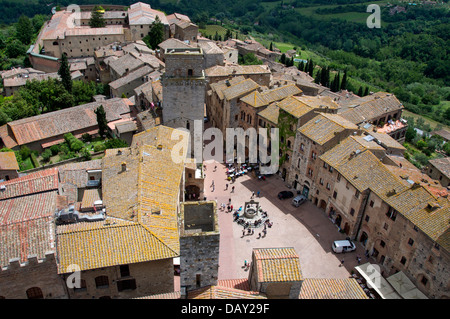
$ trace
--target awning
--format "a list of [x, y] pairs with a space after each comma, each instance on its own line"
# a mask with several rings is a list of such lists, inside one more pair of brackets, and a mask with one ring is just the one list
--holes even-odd
[[368, 288], [375, 290], [380, 297], [384, 299], [402, 299], [401, 297], [381, 274], [378, 270], [378, 266], [367, 263], [360, 266], [356, 266], [355, 268], [367, 282]]
[[429, 299], [421, 292], [420, 292], [410, 279], [401, 271], [387, 278], [386, 279], [396, 291], [399, 294], [405, 299]]

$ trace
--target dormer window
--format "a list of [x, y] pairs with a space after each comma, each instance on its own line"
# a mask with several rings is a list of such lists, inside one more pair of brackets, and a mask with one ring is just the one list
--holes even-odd
[[193, 69], [188, 69], [188, 76], [193, 76]]

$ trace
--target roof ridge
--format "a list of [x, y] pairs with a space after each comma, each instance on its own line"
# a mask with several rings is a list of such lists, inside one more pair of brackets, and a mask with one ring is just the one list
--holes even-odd
[[[125, 222], [130, 224], [107, 224], [103, 224], [102, 227], [93, 228], [75, 229], [64, 231], [61, 233], [57, 233], [58, 236], [67, 234], [82, 233], [92, 231], [103, 230], [106, 225], [108, 229], [113, 228], [131, 227], [142, 226], [139, 223], [115, 217], [113, 218], [118, 219], [120, 219], [121, 222]], [[82, 223], [91, 224], [91, 225], [94, 223], [90, 222], [80, 222]], [[106, 223], [106, 219], [102, 221]], [[100, 223], [100, 220], [99, 222], [96, 223]], [[76, 223], [79, 224], [81, 223]]]

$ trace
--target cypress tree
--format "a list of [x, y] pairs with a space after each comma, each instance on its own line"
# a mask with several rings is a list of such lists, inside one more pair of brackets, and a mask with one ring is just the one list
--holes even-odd
[[156, 17], [150, 28], [149, 35], [148, 33], [150, 47], [154, 50], [155, 50], [160, 43], [164, 41], [164, 26], [161, 22], [158, 16], [156, 16]]
[[280, 58], [280, 63], [285, 64], [286, 64], [286, 55], [283, 53]]
[[100, 6], [95, 6], [91, 14], [91, 17], [89, 22], [89, 26], [92, 28], [100, 28], [105, 26], [106, 24], [105, 20], [104, 20], [102, 11], [104, 11], [104, 9]]
[[363, 92], [362, 86], [360, 86], [357, 94], [359, 97], [362, 97], [363, 95], [362, 96]]
[[337, 92], [339, 91], [340, 79], [340, 73], [338, 72], [335, 76], [333, 81], [332, 90], [333, 92]]
[[97, 119], [98, 126], [99, 130], [99, 134], [102, 138], [104, 136], [108, 129], [106, 117], [106, 113], [102, 105], [101, 105], [93, 112], [95, 112]]
[[364, 96], [370, 95], [369, 94], [369, 87], [366, 87], [364, 94]]
[[273, 51], [273, 44], [271, 41], [269, 49], [271, 51]]
[[310, 61], [308, 68], [308, 72], [311, 77], [313, 77], [314, 65], [313, 61], [312, 60], [311, 58]]
[[68, 62], [67, 55], [63, 53], [61, 60], [61, 62], [60, 67], [58, 71], [58, 75], [60, 76], [62, 83], [65, 89], [70, 93], [72, 92], [72, 79], [70, 71], [69, 63]]
[[321, 84], [321, 80], [322, 70], [324, 69], [321, 69], [317, 71], [315, 79], [314, 83], [315, 82], [317, 84]]
[[347, 70], [345, 70], [341, 83], [340, 88], [342, 90], [346, 90], [347, 88]]
[[298, 66], [298, 68], [300, 71], [304, 71], [304, 63], [305, 62], [301, 61]]

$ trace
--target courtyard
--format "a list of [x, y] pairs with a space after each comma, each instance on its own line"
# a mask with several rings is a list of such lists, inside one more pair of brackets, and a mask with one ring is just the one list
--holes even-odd
[[[345, 239], [346, 235], [339, 232], [337, 227], [332, 223], [322, 210], [308, 201], [295, 208], [291, 203], [292, 199], [279, 200], [277, 194], [283, 190], [289, 190], [280, 176], [276, 175], [269, 177], [264, 181], [260, 180], [251, 173], [238, 177], [234, 183], [226, 180], [226, 165], [207, 160], [205, 175], [205, 195], [208, 200], [217, 200], [220, 235], [219, 280], [248, 278], [248, 271], [244, 267], [245, 259], [250, 262], [253, 248], [285, 247], [293, 247], [299, 255], [303, 277], [312, 278], [349, 278], [352, 269], [357, 265], [356, 256], [362, 257], [361, 263], [366, 262], [365, 249], [360, 243], [356, 243], [357, 248], [354, 252], [343, 254], [336, 254], [331, 250], [331, 245], [334, 240]], [[268, 213], [268, 217], [273, 225], [267, 228], [266, 236], [262, 237], [257, 236], [263, 227], [256, 228], [253, 235], [243, 235], [243, 226], [233, 222], [233, 213], [219, 209], [222, 203], [227, 204], [230, 198], [234, 210], [238, 208], [251, 200], [252, 192], [255, 192], [254, 200], [259, 202], [261, 208]], [[345, 263], [340, 266], [343, 258]], [[256, 195], [259, 190], [260, 198]]]

